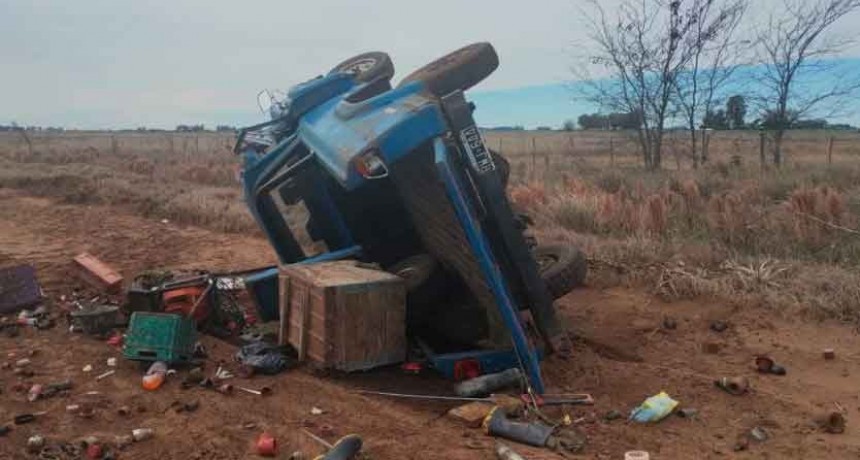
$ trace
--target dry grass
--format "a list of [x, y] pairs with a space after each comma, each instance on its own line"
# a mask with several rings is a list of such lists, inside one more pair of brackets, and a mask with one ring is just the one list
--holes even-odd
[[230, 151], [232, 136], [219, 134], [131, 133], [116, 134], [104, 133], [44, 134], [34, 136], [34, 148], [32, 153], [17, 133], [0, 133], [0, 187], [22, 188], [35, 195], [52, 197], [71, 203], [104, 204], [119, 207], [142, 215], [229, 232], [254, 232], [258, 231], [243, 201], [237, 177], [237, 159]]
[[[667, 299], [713, 296], [742, 305], [759, 304], [786, 311], [802, 311], [816, 317], [830, 317], [860, 322], [860, 179], [860, 135], [838, 133], [831, 164], [827, 163], [825, 148], [828, 133], [791, 133], [787, 143], [788, 164], [780, 170], [759, 167], [757, 133], [716, 133], [711, 141], [711, 163], [696, 171], [685, 156], [685, 138], [671, 139], [663, 171], [643, 172], [635, 155], [635, 145], [625, 133], [487, 133], [488, 145], [499, 150], [512, 162], [511, 201], [535, 218], [539, 238], [568, 240], [583, 247], [595, 268], [591, 283], [648, 286]], [[237, 160], [230, 152], [231, 136], [211, 134], [66, 133], [35, 136], [33, 152], [16, 133], [0, 133], [0, 187], [12, 187], [70, 202], [106, 204], [143, 215], [230, 232], [258, 232], [243, 202], [237, 176]]]

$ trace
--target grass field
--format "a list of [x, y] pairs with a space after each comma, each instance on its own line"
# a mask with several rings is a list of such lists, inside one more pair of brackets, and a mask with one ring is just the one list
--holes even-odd
[[[591, 283], [644, 285], [667, 298], [712, 296], [742, 305], [755, 302], [788, 312], [800, 312], [860, 323], [860, 135], [853, 133], [793, 132], [786, 141], [787, 162], [784, 168], [762, 167], [759, 158], [759, 135], [754, 132], [714, 132], [709, 144], [710, 162], [695, 171], [687, 154], [690, 142], [683, 133], [673, 133], [667, 144], [662, 171], [644, 172], [629, 134], [616, 132], [487, 132], [487, 145], [500, 151], [512, 164], [511, 196], [517, 207], [535, 217], [539, 237], [568, 240], [585, 248], [594, 268]], [[19, 133], [0, 133], [0, 185], [71, 203], [111, 205], [136, 214], [227, 232], [256, 233], [257, 229], [241, 199], [236, 158], [231, 154], [232, 134], [208, 133], [31, 133], [30, 146]]]

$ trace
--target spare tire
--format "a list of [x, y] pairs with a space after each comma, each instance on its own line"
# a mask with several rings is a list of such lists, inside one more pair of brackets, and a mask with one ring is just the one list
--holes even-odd
[[436, 60], [413, 72], [403, 79], [397, 86], [401, 87], [411, 82], [422, 81], [433, 95], [441, 97], [458, 90], [465, 91], [489, 76], [499, 65], [498, 55], [490, 43], [480, 42], [463, 47]]
[[381, 52], [367, 52], [352, 57], [340, 63], [330, 70], [329, 74], [340, 73], [346, 73], [352, 75], [358, 82], [369, 82], [382, 77], [386, 80], [390, 80], [394, 74], [394, 67], [392, 61], [387, 53]]
[[561, 298], [575, 288], [583, 285], [587, 274], [587, 262], [583, 253], [576, 247], [564, 244], [553, 244], [551, 245], [539, 245], [533, 250], [533, 255], [538, 265], [540, 275], [553, 299]]

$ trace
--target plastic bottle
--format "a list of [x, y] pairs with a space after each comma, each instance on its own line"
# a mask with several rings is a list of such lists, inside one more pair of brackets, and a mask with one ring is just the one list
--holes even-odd
[[158, 389], [164, 381], [167, 373], [168, 368], [166, 362], [156, 361], [150, 367], [142, 379], [142, 385], [144, 389], [152, 391]]

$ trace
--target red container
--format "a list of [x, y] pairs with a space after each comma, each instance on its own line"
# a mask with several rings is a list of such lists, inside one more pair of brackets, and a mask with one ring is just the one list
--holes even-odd
[[209, 315], [210, 311], [208, 303], [208, 299], [199, 299], [206, 293], [206, 287], [202, 285], [197, 286], [188, 286], [164, 291], [162, 296], [164, 312], [179, 314], [183, 316], [188, 316], [194, 308], [195, 303], [200, 302], [194, 311], [193, 318], [198, 323], [203, 320]]
[[268, 457], [274, 457], [277, 452], [277, 447], [275, 438], [271, 434], [264, 432], [258, 438], [256, 442], [256, 450], [258, 455]]

